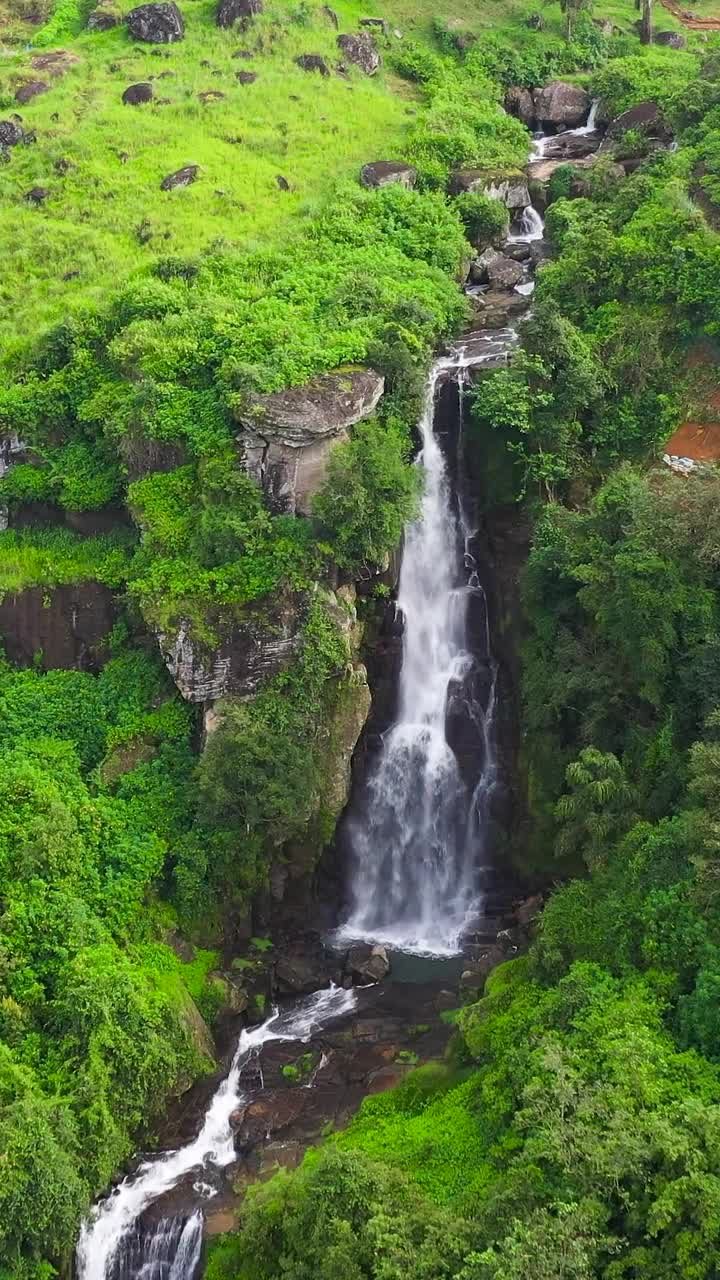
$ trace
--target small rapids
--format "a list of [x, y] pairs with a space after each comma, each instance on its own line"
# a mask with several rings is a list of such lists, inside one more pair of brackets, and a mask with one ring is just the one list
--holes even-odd
[[273, 1040], [307, 1041], [330, 1021], [348, 1014], [356, 1004], [354, 991], [331, 987], [303, 999], [286, 1012], [277, 1010], [259, 1027], [242, 1030], [229, 1071], [214, 1094], [197, 1137], [183, 1147], [148, 1160], [96, 1205], [81, 1229], [76, 1258], [78, 1280], [195, 1280], [202, 1244], [202, 1214], [198, 1210], [187, 1218], [164, 1218], [147, 1226], [140, 1221], [146, 1209], [194, 1170], [208, 1174], [231, 1164], [236, 1160], [231, 1115], [253, 1095], [244, 1085], [245, 1078], [257, 1081], [257, 1059], [264, 1044]]
[[[600, 105], [600, 99], [594, 99], [591, 104], [589, 115], [585, 125], [562, 131], [566, 135], [571, 135], [579, 137], [583, 137], [594, 132], [597, 127], [597, 117]], [[533, 137], [531, 151], [531, 161], [537, 161], [543, 159], [547, 149], [554, 141], [558, 135], [552, 134], [548, 135], [538, 134]]]

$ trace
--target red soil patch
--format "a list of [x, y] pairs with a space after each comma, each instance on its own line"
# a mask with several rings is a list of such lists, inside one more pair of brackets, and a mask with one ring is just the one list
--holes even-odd
[[661, 0], [662, 5], [679, 20], [687, 29], [696, 30], [720, 30], [720, 20], [716, 19], [704, 19], [698, 18], [690, 12], [681, 8], [672, 0]]
[[697, 461], [713, 462], [720, 461], [720, 424], [712, 424], [706, 425], [695, 423], [684, 423], [665, 444], [665, 452], [670, 455], [690, 458]]

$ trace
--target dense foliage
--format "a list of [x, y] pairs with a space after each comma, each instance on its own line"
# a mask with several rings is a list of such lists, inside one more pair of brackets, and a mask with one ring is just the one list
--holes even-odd
[[[320, 1275], [325, 1280], [417, 1280], [432, 1276], [468, 1280], [712, 1280], [717, 1271], [720, 1092], [720, 914], [717, 891], [720, 849], [720, 474], [712, 466], [687, 478], [657, 467], [657, 452], [683, 414], [701, 401], [700, 385], [717, 325], [719, 240], [694, 201], [698, 150], [712, 133], [714, 94], [691, 55], [680, 55], [674, 74], [661, 75], [653, 55], [612, 60], [596, 78], [618, 111], [655, 92], [681, 135], [678, 151], [652, 154], [629, 179], [598, 170], [593, 182], [558, 184], [548, 216], [554, 258], [538, 272], [537, 301], [511, 368], [486, 376], [474, 394], [475, 447], [507, 450], [514, 489], [534, 514], [534, 540], [525, 577], [524, 752], [534, 837], [519, 853], [526, 869], [565, 881], [550, 897], [530, 953], [495, 969], [480, 1000], [463, 1008], [450, 1061], [414, 1072], [393, 1092], [366, 1100], [356, 1120], [292, 1176], [282, 1175], [247, 1201], [241, 1233], [212, 1254], [212, 1280], [274, 1280], [278, 1275]], [[319, 1254], [320, 1233], [333, 1245]]]

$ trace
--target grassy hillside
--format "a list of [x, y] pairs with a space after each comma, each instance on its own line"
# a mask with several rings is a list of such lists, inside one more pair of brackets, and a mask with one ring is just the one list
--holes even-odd
[[[0, 76], [0, 116], [19, 110], [24, 128], [37, 134], [34, 145], [13, 148], [10, 162], [0, 167], [0, 235], [3, 245], [3, 270], [0, 282], [0, 343], [8, 346], [102, 298], [132, 272], [170, 254], [185, 257], [210, 249], [284, 247], [311, 220], [335, 183], [355, 178], [362, 163], [375, 158], [400, 158], [423, 98], [415, 85], [396, 74], [397, 61], [413, 40], [429, 41], [438, 16], [450, 29], [494, 33], [531, 52], [540, 39], [560, 37], [560, 6], [545, 7], [546, 37], [540, 38], [523, 24], [533, 4], [486, 0], [481, 6], [458, 0], [439, 16], [431, 4], [400, 0], [366, 5], [349, 0], [337, 4], [341, 32], [356, 30], [359, 16], [381, 14], [403, 38], [380, 39], [385, 66], [371, 79], [356, 71], [324, 78], [296, 67], [294, 58], [304, 52], [320, 53], [333, 68], [338, 60], [335, 30], [317, 5], [271, 3], [249, 32], [221, 31], [215, 25], [213, 0], [189, 0], [181, 6], [186, 24], [185, 41], [168, 46], [134, 44], [124, 25], [104, 33], [82, 31], [87, 9], [61, 8], [43, 29], [24, 28], [32, 46], [3, 58]], [[32, 57], [63, 46], [78, 60], [58, 77], [32, 68]], [[201, 166], [195, 185], [172, 193], [159, 190], [163, 176], [189, 163]], [[135, 107], [121, 103], [124, 89], [137, 82], [152, 82], [155, 101]], [[51, 87], [20, 108], [13, 98], [19, 84], [38, 79]], [[628, 0], [609, 7], [612, 18], [629, 28], [635, 14]], [[25, 195], [36, 186], [49, 192], [41, 206], [29, 203]], [[251, 71], [258, 76], [253, 84], [239, 84], [236, 74]], [[200, 94], [221, 93], [223, 99], [202, 102]]]

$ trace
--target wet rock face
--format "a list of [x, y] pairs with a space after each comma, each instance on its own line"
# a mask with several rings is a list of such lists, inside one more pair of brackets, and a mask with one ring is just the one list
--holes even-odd
[[384, 378], [373, 370], [356, 368], [325, 374], [302, 386], [271, 394], [253, 396], [237, 416], [244, 428], [238, 438], [243, 447], [245, 468], [263, 489], [271, 509], [276, 513], [310, 514], [312, 499], [321, 487], [325, 477], [330, 450], [334, 444], [346, 439], [349, 428], [373, 412], [384, 390]]
[[554, 81], [543, 88], [534, 91], [533, 98], [536, 119], [543, 125], [562, 126], [566, 128], [576, 127], [584, 123], [588, 116], [591, 104], [588, 94], [581, 87], [560, 81]]
[[185, 32], [184, 23], [181, 12], [173, 0], [164, 0], [164, 2], [143, 4], [132, 10], [127, 17], [128, 30], [134, 39], [144, 42], [159, 44], [166, 44], [183, 40]]
[[380, 945], [358, 944], [350, 949], [345, 965], [346, 973], [350, 975], [353, 981], [361, 984], [378, 983], [388, 976], [391, 967], [386, 948]]
[[379, 53], [373, 37], [367, 31], [359, 34], [345, 34], [337, 36], [337, 44], [345, 60], [356, 66], [367, 75], [374, 75], [379, 68], [381, 61]]
[[263, 0], [220, 0], [216, 13], [216, 25], [222, 28], [230, 28], [238, 24], [246, 28], [254, 18], [263, 11]]
[[163, 658], [182, 696], [191, 703], [213, 702], [225, 695], [248, 696], [256, 692], [260, 684], [288, 666], [298, 651], [301, 641], [305, 610], [297, 596], [273, 600], [272, 606], [264, 611], [258, 609], [245, 621], [221, 631], [217, 646], [211, 654], [195, 641], [188, 627], [183, 624], [174, 635], [160, 634], [158, 640]]
[[361, 185], [370, 188], [374, 188], [396, 183], [410, 189], [414, 187], [417, 179], [417, 170], [409, 165], [401, 162], [387, 161], [377, 161], [364, 165], [360, 174]]
[[522, 264], [490, 248], [484, 251], [473, 263], [471, 269], [471, 279], [474, 283], [483, 284], [488, 283], [493, 289], [511, 289], [521, 282], [524, 276]]
[[87, 583], [58, 587], [48, 594], [43, 588], [30, 588], [18, 593], [6, 595], [0, 604], [0, 641], [9, 660], [21, 666], [33, 665], [40, 653], [42, 670], [53, 668], [91, 670], [99, 668], [108, 655], [104, 652], [103, 643], [115, 621], [115, 609], [112, 592], [97, 582]]

